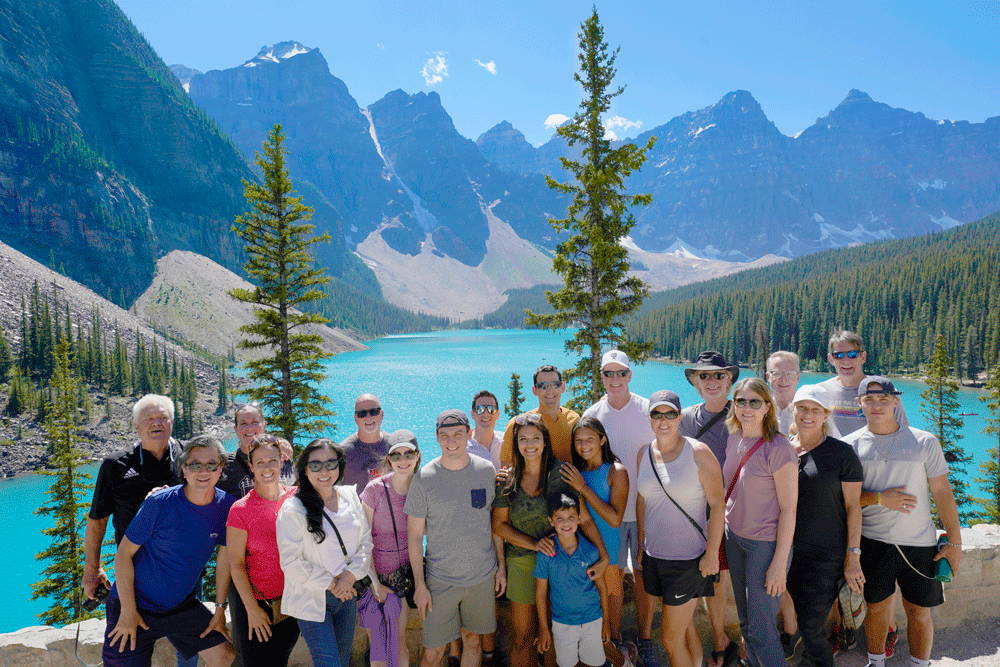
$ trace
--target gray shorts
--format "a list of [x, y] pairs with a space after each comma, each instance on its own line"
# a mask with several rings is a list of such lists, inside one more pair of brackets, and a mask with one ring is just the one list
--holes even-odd
[[490, 575], [481, 582], [469, 587], [452, 586], [438, 582], [428, 582], [432, 600], [432, 609], [427, 614], [422, 626], [422, 644], [428, 648], [435, 648], [443, 646], [460, 637], [462, 629], [480, 635], [493, 633], [496, 629], [496, 615], [494, 581], [494, 576]]
[[[635, 566], [638, 560], [638, 529], [636, 521], [627, 522], [622, 520], [618, 528], [618, 532], [620, 540], [617, 564], [625, 571], [631, 566], [632, 570], [638, 569]], [[628, 556], [632, 557], [630, 561], [626, 560]]]

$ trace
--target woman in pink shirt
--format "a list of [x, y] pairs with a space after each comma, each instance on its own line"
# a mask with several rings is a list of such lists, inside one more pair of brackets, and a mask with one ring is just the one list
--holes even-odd
[[725, 422], [729, 432], [723, 474], [726, 487], [726, 552], [745, 649], [751, 665], [765, 667], [783, 667], [786, 662], [776, 623], [781, 596], [785, 590], [795, 525], [798, 482], [797, 456], [793, 447], [778, 430], [776, 405], [768, 385], [760, 378], [753, 377], [738, 381], [733, 390], [733, 406]]
[[296, 488], [282, 485], [280, 479], [282, 463], [281, 444], [286, 442], [272, 435], [264, 434], [255, 437], [251, 443], [248, 454], [249, 465], [254, 477], [254, 489], [232, 505], [228, 518], [226, 536], [233, 582], [246, 608], [249, 636], [244, 639], [242, 661], [245, 667], [285, 667], [299, 635], [297, 620], [281, 613], [280, 606], [284, 585], [276, 537], [276, 520], [279, 509]]

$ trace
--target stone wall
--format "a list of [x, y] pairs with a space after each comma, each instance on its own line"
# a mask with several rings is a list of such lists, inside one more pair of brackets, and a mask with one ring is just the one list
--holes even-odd
[[[1000, 618], [1000, 525], [980, 525], [963, 529], [963, 559], [959, 575], [946, 588], [946, 603], [933, 611], [937, 629], [957, 627], [967, 621]], [[33, 626], [0, 636], [0, 665], [16, 665], [20, 667], [79, 667], [74, 652], [75, 625], [59, 629], [48, 626]], [[80, 657], [86, 664], [100, 663], [100, 646], [103, 638], [104, 622], [99, 619], [80, 623]], [[155, 667], [172, 667], [176, 664], [172, 648], [164, 641], [158, 644], [153, 663]], [[407, 630], [411, 656], [415, 656], [420, 642], [420, 619], [412, 613]], [[312, 664], [304, 644], [300, 641], [292, 657], [292, 665], [307, 666]], [[362, 666], [366, 641], [362, 632], [356, 638], [353, 665]], [[634, 607], [627, 605], [625, 612], [625, 636], [634, 631]], [[703, 637], [708, 638], [707, 620], [701, 608], [695, 618]], [[729, 620], [730, 632], [735, 635], [735, 609], [730, 609]], [[897, 619], [900, 628], [905, 628], [905, 618], [900, 608]], [[503, 628], [505, 619], [506, 606], [502, 606], [500, 622]]]

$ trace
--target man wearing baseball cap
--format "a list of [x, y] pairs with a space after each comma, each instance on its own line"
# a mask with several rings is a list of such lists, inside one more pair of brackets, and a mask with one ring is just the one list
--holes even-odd
[[[681, 435], [703, 442], [713, 451], [721, 466], [725, 463], [726, 447], [729, 436], [725, 423], [730, 404], [728, 397], [731, 389], [739, 376], [739, 367], [727, 361], [721, 353], [714, 351], [704, 351], [699, 355], [694, 367], [685, 369], [685, 377], [696, 389], [703, 402], [683, 409], [679, 430]], [[713, 596], [705, 598], [713, 637], [713, 649], [711, 657], [707, 661], [709, 667], [721, 667], [730, 642], [725, 630], [725, 619], [728, 592], [732, 590], [727, 566], [723, 565]]]
[[[935, 578], [936, 561], [946, 557], [954, 572], [959, 570], [962, 554], [960, 525], [956, 503], [948, 479], [948, 467], [940, 444], [934, 434], [900, 424], [896, 416], [900, 393], [889, 379], [881, 376], [867, 376], [860, 381], [857, 392], [859, 403], [867, 425], [843, 438], [855, 448], [863, 467], [861, 564], [865, 580], [865, 598], [869, 606], [865, 628], [868, 647], [884, 647], [888, 629], [890, 604], [897, 582], [901, 590], [908, 624], [907, 633], [912, 666], [927, 665], [934, 640], [931, 608], [944, 602], [942, 583]], [[931, 515], [932, 497], [949, 541], [938, 551], [936, 531]], [[872, 667], [884, 667], [885, 652], [867, 654]]]
[[[467, 453], [470, 429], [468, 417], [462, 410], [450, 409], [439, 413], [436, 422], [436, 435], [442, 454], [425, 465], [414, 475], [404, 508], [408, 518], [408, 549], [415, 582], [414, 600], [423, 621], [422, 640], [424, 648], [421, 665], [429, 667], [439, 664], [450, 642], [461, 637], [463, 645], [463, 664], [479, 665], [481, 656], [480, 635], [494, 633], [496, 625], [494, 594], [503, 588], [502, 574], [498, 572], [491, 527], [491, 509], [495, 488], [495, 470], [491, 462]], [[425, 534], [427, 539], [426, 559], [422, 548]]]

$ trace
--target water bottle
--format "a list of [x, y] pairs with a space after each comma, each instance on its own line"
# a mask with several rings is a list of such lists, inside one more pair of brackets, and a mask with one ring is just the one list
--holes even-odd
[[[946, 583], [952, 581], [953, 572], [950, 563], [947, 558], [942, 558], [935, 563], [935, 580]], [[944, 545], [948, 543], [948, 535], [943, 533], [937, 540], [938, 551], [940, 551]]]

